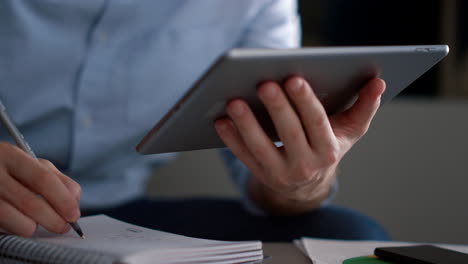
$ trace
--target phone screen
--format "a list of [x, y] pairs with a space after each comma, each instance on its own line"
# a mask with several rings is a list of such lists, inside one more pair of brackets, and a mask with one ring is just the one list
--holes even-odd
[[468, 263], [468, 254], [456, 251], [430, 245], [420, 245], [418, 246], [390, 247], [383, 247], [375, 249], [375, 255], [384, 260], [397, 263], [426, 264], [455, 264]]

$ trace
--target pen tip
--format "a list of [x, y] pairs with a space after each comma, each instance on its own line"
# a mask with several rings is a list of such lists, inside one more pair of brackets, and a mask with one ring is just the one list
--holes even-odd
[[71, 222], [70, 224], [74, 230], [78, 235], [79, 236], [83, 239], [84, 239], [84, 234], [81, 229], [78, 223], [76, 222]]

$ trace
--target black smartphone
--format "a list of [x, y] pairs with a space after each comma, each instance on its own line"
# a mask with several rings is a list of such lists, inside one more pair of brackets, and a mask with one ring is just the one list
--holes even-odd
[[381, 247], [375, 249], [374, 254], [381, 259], [387, 261], [400, 264], [404, 264], [408, 263], [413, 264], [457, 264], [468, 263], [468, 254], [456, 251], [434, 246], [430, 245], [418, 245], [416, 246], [390, 247]]

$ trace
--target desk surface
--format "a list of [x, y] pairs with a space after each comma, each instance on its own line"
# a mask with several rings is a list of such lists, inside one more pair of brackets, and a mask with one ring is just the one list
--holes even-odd
[[264, 263], [267, 264], [311, 264], [311, 261], [296, 247], [291, 243], [263, 243], [264, 256], [272, 256], [272, 258], [265, 261]]

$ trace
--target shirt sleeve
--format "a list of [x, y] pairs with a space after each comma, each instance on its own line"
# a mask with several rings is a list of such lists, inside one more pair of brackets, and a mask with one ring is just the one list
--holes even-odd
[[[296, 0], [271, 0], [266, 3], [258, 12], [245, 31], [245, 33], [240, 42], [240, 47], [249, 48], [296, 48], [300, 46], [301, 34], [300, 18], [297, 9], [297, 4]], [[228, 167], [230, 174], [241, 193], [241, 200], [246, 210], [255, 215], [262, 216], [267, 216], [266, 212], [258, 207], [249, 197], [247, 184], [251, 175], [246, 166], [227, 149], [222, 149], [221, 153]], [[335, 181], [327, 198], [322, 202], [322, 206], [330, 203], [335, 196], [338, 190], [338, 183]]]

